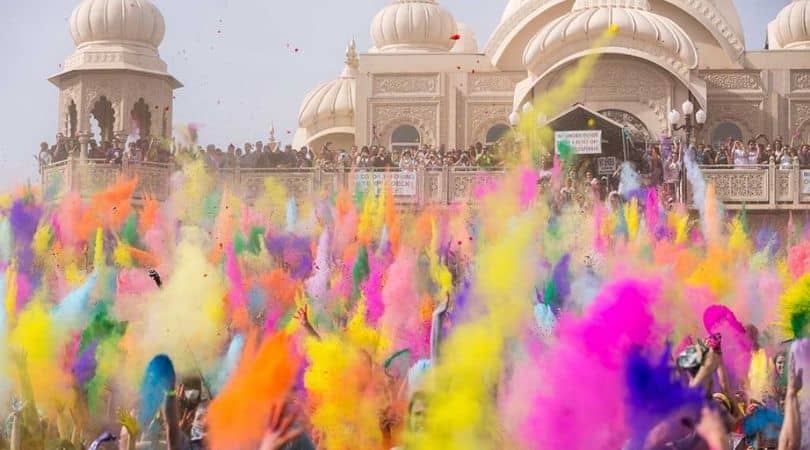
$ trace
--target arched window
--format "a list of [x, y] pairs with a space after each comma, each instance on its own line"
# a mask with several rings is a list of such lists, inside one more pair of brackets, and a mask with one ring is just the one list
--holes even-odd
[[728, 141], [729, 138], [742, 140], [743, 136], [742, 130], [734, 123], [726, 121], [721, 123], [714, 128], [711, 138], [712, 140], [712, 144], [715, 148], [719, 148], [723, 144]]
[[91, 118], [91, 130], [94, 134], [94, 136], [98, 136], [100, 141], [110, 143], [113, 139], [113, 131], [115, 120], [115, 112], [110, 101], [105, 96], [101, 96], [94, 104], [93, 108], [90, 112]]
[[151, 112], [148, 105], [142, 97], [135, 104], [131, 112], [131, 116], [135, 130], [137, 135], [142, 138], [146, 138], [150, 136], [151, 132]]
[[418, 130], [414, 127], [410, 125], [401, 125], [394, 130], [391, 137], [391, 144], [390, 146], [392, 150], [401, 150], [418, 147], [421, 143], [421, 136]]
[[490, 146], [497, 143], [499, 141], [508, 133], [510, 129], [508, 125], [502, 124], [496, 124], [490, 128], [487, 132], [486, 137], [486, 145]]

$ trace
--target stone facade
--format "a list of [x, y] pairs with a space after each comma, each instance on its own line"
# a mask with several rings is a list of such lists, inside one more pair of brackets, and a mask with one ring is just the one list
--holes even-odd
[[[434, 44], [404, 52], [386, 50], [397, 33], [401, 32], [399, 23], [376, 19], [375, 26], [386, 28], [385, 48], [375, 47], [359, 56], [359, 76], [357, 80], [353, 138], [358, 145], [374, 142], [387, 146], [397, 125], [408, 125], [419, 129], [421, 143], [461, 148], [486, 140], [487, 131], [495, 126], [509, 125], [509, 114], [561, 84], [567, 72], [586, 55], [597, 53], [601, 58], [581, 88], [557, 107], [562, 111], [579, 102], [595, 111], [609, 111], [634, 133], [655, 140], [672, 133], [667, 113], [689, 99], [708, 113], [708, 122], [696, 138], [710, 143], [721, 134], [718, 130], [738, 129], [742, 138], [762, 133], [769, 136], [794, 136], [810, 140], [810, 47], [786, 42], [771, 45], [778, 50], [746, 50], [741, 23], [731, 0], [598, 1], [510, 0], [498, 25], [482, 52], [464, 53], [437, 51]], [[614, 37], [595, 46], [598, 30], [587, 28], [594, 25], [572, 19], [594, 8], [609, 8], [618, 31]], [[294, 143], [300, 146], [315, 139], [301, 128]], [[632, 28], [643, 22], [647, 28], [660, 30], [656, 36], [646, 37], [647, 31]], [[385, 17], [391, 14], [391, 8], [406, 8], [410, 0], [389, 4]], [[768, 29], [779, 28], [784, 22], [777, 17]], [[334, 131], [346, 135], [346, 128]]]

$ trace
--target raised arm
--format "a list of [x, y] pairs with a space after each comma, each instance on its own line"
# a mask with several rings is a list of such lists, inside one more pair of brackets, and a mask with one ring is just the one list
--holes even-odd
[[709, 349], [700, 368], [694, 378], [690, 380], [689, 386], [694, 388], [700, 386], [708, 387], [708, 383], [710, 382], [713, 375], [721, 363], [721, 356], [711, 349]]
[[318, 340], [322, 339], [319, 334], [312, 324], [309, 317], [308, 311], [308, 307], [305, 303], [297, 310], [294, 317], [297, 319], [310, 336]]
[[182, 450], [185, 448], [184, 443], [184, 437], [180, 428], [178, 406], [176, 393], [172, 392], [167, 394], [165, 402], [165, 413], [167, 437], [167, 450]]
[[778, 447], [779, 450], [799, 450], [801, 443], [801, 418], [798, 397], [798, 393], [802, 389], [803, 381], [803, 369], [797, 369], [792, 358], [791, 359], [788, 377], [788, 383], [785, 404], [785, 414], [782, 428], [780, 433]]
[[449, 293], [447, 298], [442, 301], [433, 312], [431, 327], [430, 341], [431, 355], [431, 361], [437, 361], [439, 354], [439, 349], [441, 338], [441, 332], [443, 317], [448, 308], [449, 302]]

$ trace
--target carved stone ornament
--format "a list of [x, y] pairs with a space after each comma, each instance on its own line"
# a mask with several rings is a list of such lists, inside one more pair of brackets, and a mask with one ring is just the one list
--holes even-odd
[[720, 201], [746, 202], [763, 202], [768, 201], [768, 171], [755, 171], [735, 170], [733, 171], [713, 172], [707, 171], [703, 174], [707, 183], [713, 183], [717, 197]]
[[494, 182], [504, 174], [497, 172], [455, 172], [451, 171], [449, 184], [450, 194], [450, 199], [452, 203], [463, 202], [472, 202], [473, 198], [471, 194], [473, 187], [483, 184], [488, 184]]
[[792, 197], [792, 188], [795, 184], [795, 182], [792, 178], [793, 170], [778, 170], [775, 172], [776, 178], [776, 197], [777, 201], [790, 201]]
[[511, 103], [503, 104], [479, 103], [472, 103], [468, 105], [469, 128], [471, 135], [468, 142], [485, 142], [488, 130], [493, 126], [499, 124], [507, 124], [509, 115], [512, 111], [512, 107]]
[[[658, 70], [651, 68], [651, 64], [619, 59], [603, 59], [597, 65], [592, 76], [586, 81], [579, 94], [580, 98], [590, 101], [641, 101], [645, 102], [649, 99], [660, 98], [666, 95], [670, 87], [670, 82]], [[549, 76], [548, 86], [552, 89], [563, 82], [562, 77], [567, 71], [567, 67], [562, 67]]]
[[791, 71], [791, 86], [792, 90], [810, 90], [810, 71]]
[[375, 76], [373, 82], [373, 94], [377, 95], [396, 94], [438, 94], [438, 76], [434, 75], [412, 75], [389, 75], [377, 77]]
[[396, 127], [400, 125], [407, 124], [414, 126], [418, 129], [422, 138], [422, 142], [431, 145], [436, 145], [438, 109], [438, 105], [412, 104], [381, 104], [372, 106], [372, 124], [376, 125], [378, 135], [385, 146], [389, 142], [391, 135]]
[[762, 113], [759, 102], [743, 102], [723, 103], [715, 102], [710, 103], [708, 114], [710, 121], [709, 128], [712, 129], [721, 122], [730, 121], [743, 125], [746, 129], [742, 130], [744, 135], [754, 135], [763, 131], [762, 120]]
[[709, 88], [727, 90], [761, 90], [762, 85], [759, 73], [745, 72], [738, 72], [720, 71], [718, 72], [704, 72], [702, 76]]
[[470, 76], [469, 84], [471, 93], [489, 92], [501, 92], [508, 93], [513, 92], [521, 76], [498, 73], [475, 73]]
[[810, 102], [794, 102], [791, 103], [791, 128], [794, 132], [800, 129], [800, 127], [807, 128], [810, 123]]
[[598, 110], [599, 113], [612, 120], [622, 125], [628, 129], [634, 142], [648, 142], [654, 140], [646, 125], [636, 116], [626, 111], [615, 109]]

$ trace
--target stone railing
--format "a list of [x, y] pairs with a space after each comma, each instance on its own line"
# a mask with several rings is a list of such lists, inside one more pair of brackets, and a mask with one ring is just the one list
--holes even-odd
[[[810, 209], [810, 170], [801, 169], [797, 163], [788, 168], [782, 168], [772, 163], [765, 165], [728, 166], [707, 166], [701, 167], [706, 182], [713, 184], [718, 200], [722, 201], [727, 209], [772, 210], [805, 210]], [[688, 191], [690, 206], [694, 206], [690, 187]]]
[[[335, 193], [343, 189], [366, 191], [379, 189], [384, 185], [390, 186], [397, 204], [402, 207], [419, 207], [427, 205], [449, 205], [469, 201], [474, 184], [488, 181], [503, 175], [503, 171], [486, 171], [479, 168], [458, 168], [401, 170], [397, 168], [344, 171], [329, 171], [318, 168], [310, 169], [258, 169], [237, 167], [226, 169], [211, 169], [222, 184], [249, 203], [254, 202], [265, 189], [265, 180], [269, 178], [284, 186], [289, 194], [295, 197], [302, 198], [321, 192]], [[133, 198], [137, 202], [150, 198], [162, 201], [168, 199], [171, 193], [171, 175], [178, 168], [169, 164], [129, 161], [119, 164], [109, 164], [102, 160], [89, 160], [70, 159], [46, 166], [41, 169], [42, 188], [46, 201], [55, 202], [68, 192], [77, 192], [84, 198], [88, 198], [123, 177], [138, 180]]]

